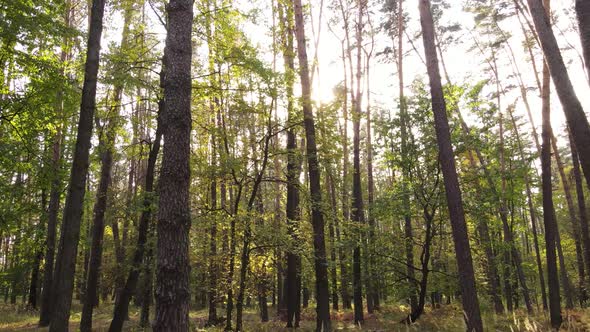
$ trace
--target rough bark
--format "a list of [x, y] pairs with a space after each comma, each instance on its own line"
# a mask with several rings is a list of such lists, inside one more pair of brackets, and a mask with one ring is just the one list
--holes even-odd
[[466, 224], [465, 220], [461, 193], [458, 180], [451, 141], [450, 133], [440, 75], [434, 39], [434, 25], [429, 0], [420, 0], [419, 7], [423, 38], [432, 99], [432, 104], [440, 161], [444, 179], [445, 189], [457, 260], [461, 293], [461, 298], [465, 315], [465, 322], [469, 331], [483, 331], [483, 327], [477, 295], [474, 272]]
[[62, 224], [62, 233], [60, 239], [57, 262], [55, 268], [53, 291], [53, 310], [51, 314], [50, 332], [63, 332], [68, 330], [74, 280], [77, 251], [80, 234], [80, 225], [83, 209], [83, 205], [89, 162], [89, 154], [93, 125], [93, 120], [96, 102], [96, 96], [97, 78], [99, 66], [100, 41], [102, 33], [104, 8], [105, 0], [93, 0], [91, 10], [84, 78], [80, 111], [75, 148]]
[[189, 331], [188, 315], [190, 296], [189, 270], [190, 264], [188, 255], [189, 243], [188, 236], [191, 222], [189, 200], [190, 166], [191, 96], [191, 67], [192, 47], [191, 36], [193, 16], [193, 2], [189, 0], [171, 0], [167, 6], [168, 22], [166, 42], [164, 53], [164, 111], [161, 115], [163, 139], [164, 138], [162, 163], [159, 184], [160, 191], [157, 230], [156, 310], [154, 331]]

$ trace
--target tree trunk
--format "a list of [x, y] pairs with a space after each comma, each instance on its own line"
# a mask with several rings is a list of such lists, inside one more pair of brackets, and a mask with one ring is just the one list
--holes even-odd
[[[536, 214], [530, 183], [529, 170], [527, 164], [527, 170], [524, 176], [528, 207], [530, 216], [533, 235], [533, 242], [535, 251], [535, 255], [541, 290], [541, 294], [543, 306], [543, 311], [548, 309], [545, 281], [541, 260], [540, 250], [539, 250]], [[517, 124], [513, 115], [512, 108], [510, 108], [509, 112], [515, 133], [519, 150], [521, 160], [525, 162], [525, 155]]]
[[[588, 219], [585, 200], [581, 174], [579, 165], [578, 154], [576, 147], [572, 138], [568, 130], [569, 141], [573, 164], [573, 171], [575, 184], [576, 188], [578, 209], [579, 213], [581, 230], [581, 234], [583, 245], [583, 255], [586, 266], [586, 270], [590, 275], [590, 235], [588, 223]], [[587, 292], [590, 288], [590, 277], [589, 277], [585, 286]]]
[[[109, 332], [121, 332], [124, 321], [128, 314], [129, 301], [134, 293], [136, 288], [142, 266], [142, 262], [146, 251], [146, 244], [149, 234], [149, 224], [152, 216], [153, 202], [155, 194], [154, 189], [155, 168], [158, 154], [160, 149], [160, 143], [162, 136], [162, 129], [158, 118], [158, 124], [156, 129], [155, 138], [149, 153], [146, 175], [143, 203], [143, 207], [138, 227], [137, 243], [133, 257], [132, 265], [126, 281], [115, 304], [114, 315], [109, 328]], [[144, 303], [144, 301], [151, 301], [151, 281], [150, 284], [149, 298], [144, 297], [142, 300], [142, 317], [145, 306], [149, 312], [149, 303]], [[158, 113], [162, 114], [164, 106], [164, 101], [160, 99]], [[151, 270], [146, 269], [144, 278], [151, 280]], [[145, 264], [148, 264], [147, 259]]]
[[590, 78], [590, 1], [584, 0], [575, 0], [575, 7], [579, 30], [584, 59], [585, 64], [587, 73], [586, 73]]
[[416, 307], [412, 309], [410, 315], [408, 315], [404, 321], [406, 324], [410, 324], [416, 321], [421, 316], [424, 311], [424, 309], [427, 291], [428, 280], [431, 242], [434, 236], [432, 228], [433, 221], [436, 211], [436, 207], [431, 211], [428, 210], [428, 206], [424, 205], [423, 208], [423, 215], [426, 226], [425, 233], [425, 239], [421, 255], [421, 279], [419, 285], [420, 288]]
[[[550, 104], [550, 81], [549, 70], [546, 63], [543, 67], [542, 98], [542, 138], [541, 155], [542, 177], [543, 209], [543, 215], [545, 230], [546, 253], [548, 280], [549, 302], [551, 324], [553, 328], [558, 329], [562, 322], [561, 311], [559, 281], [558, 276], [556, 252], [556, 241], [557, 225], [553, 203], [551, 176], [551, 139]], [[536, 0], [529, 0], [529, 6], [531, 3], [541, 6]], [[542, 14], [546, 16], [544, 10]]]
[[[114, 143], [114, 137], [100, 138], [99, 149], [101, 153], [101, 173], [94, 208], [94, 217], [92, 227], [92, 235], [88, 273], [86, 281], [85, 301], [83, 307], [80, 325], [81, 332], [89, 332], [92, 328], [92, 315], [94, 304], [97, 300], [99, 274], [102, 262], [102, 250], [104, 230], [104, 217], [106, 212], [108, 188], [111, 181], [111, 175], [113, 160], [113, 154], [110, 145]], [[113, 129], [109, 128], [105, 130], [110, 131]], [[105, 135], [110, 136], [109, 132]]]
[[424, 46], [430, 83], [435, 126], [439, 152], [439, 158], [443, 174], [446, 194], [458, 266], [461, 295], [467, 328], [470, 331], [483, 331], [483, 327], [477, 295], [473, 266], [461, 195], [453, 153], [444, 97], [442, 88], [434, 39], [434, 25], [429, 0], [420, 0], [419, 4]]
[[414, 268], [413, 237], [411, 215], [411, 210], [410, 197], [407, 184], [411, 180], [409, 177], [409, 167], [407, 142], [408, 130], [407, 108], [404, 91], [403, 62], [403, 36], [404, 30], [403, 7], [403, 1], [398, 0], [398, 35], [397, 64], [398, 70], [400, 125], [402, 169], [402, 177], [401, 181], [402, 187], [402, 194], [404, 225], [406, 268], [407, 279], [410, 291], [409, 295], [411, 312], [415, 312], [418, 305]]
[[559, 98], [563, 108], [567, 122], [579, 152], [580, 161], [586, 180], [588, 186], [590, 186], [590, 126], [581, 104], [575, 93], [557, 42], [552, 30], [549, 18], [548, 11], [549, 7], [547, 3], [544, 7], [542, 0], [528, 0], [529, 8], [540, 40], [544, 55]]
[[80, 235], [80, 228], [89, 162], [89, 154], [93, 125], [93, 120], [96, 102], [97, 77], [99, 66], [100, 40], [102, 33], [103, 19], [105, 0], [93, 0], [90, 19], [84, 79], [76, 142], [69, 184], [62, 225], [62, 229], [54, 277], [55, 282], [52, 290], [53, 300], [50, 326], [49, 331], [54, 332], [68, 331], [70, 312], [72, 297], [78, 243]]
[[[585, 277], [584, 264], [581, 251], [581, 231], [574, 204], [568, 177], [566, 176], [564, 164], [561, 158], [557, 145], [556, 137], [552, 133], [551, 138], [551, 143], [554, 156], [563, 187], [564, 195], [566, 199], [566, 204], [568, 209], [568, 213], [572, 227], [572, 236], [575, 243], [579, 282], [580, 282], [578, 293], [579, 292], [580, 299], [584, 299], [584, 291]], [[568, 291], [565, 295], [566, 299], [567, 308], [570, 309], [569, 305], [573, 305], [572, 294]]]
[[322, 195], [320, 181], [320, 170], [317, 153], [318, 153], [315, 138], [315, 127], [311, 101], [311, 89], [305, 37], [305, 30], [301, 0], [294, 0], [295, 32], [300, 70], [300, 77], [302, 89], [302, 103], [303, 109], [309, 179], [312, 217], [314, 251], [314, 255], [316, 286], [315, 291], [317, 308], [316, 331], [331, 331], [329, 300], [329, 291], [325, 243], [324, 230], [324, 219], [321, 209]]
[[189, 243], [188, 237], [191, 221], [189, 199], [190, 167], [191, 95], [191, 68], [192, 46], [191, 36], [193, 17], [193, 2], [189, 0], [171, 0], [167, 6], [168, 26], [164, 56], [164, 111], [161, 117], [164, 141], [162, 162], [159, 185], [160, 189], [157, 231], [157, 262], [155, 331], [189, 331], [188, 315], [190, 299], [190, 289], [189, 276], [190, 264], [188, 255]]
[[[149, 313], [152, 302], [153, 286], [153, 274], [152, 270], [153, 264], [153, 245], [146, 241], [147, 249], [146, 247], [145, 259], [143, 265], [144, 282], [144, 286], [140, 295], [142, 298], [141, 310], [140, 315], [140, 326], [145, 327], [150, 327], [149, 319], [150, 313]], [[153, 222], [151, 227], [148, 224], [148, 235], [154, 233]]]
[[[294, 23], [292, 2], [288, 2], [283, 6], [280, 2], [278, 8], [280, 17], [279, 22], [283, 37], [283, 54], [286, 76], [286, 86], [288, 122], [290, 126], [287, 132], [286, 148], [287, 152], [287, 189], [286, 215], [287, 223], [287, 230], [291, 239], [292, 245], [296, 246], [299, 242], [298, 233], [300, 217], [299, 196], [299, 178], [301, 171], [301, 162], [297, 156], [297, 140], [295, 130], [292, 126], [295, 118], [293, 99], [293, 91], [295, 70], [294, 61], [294, 44], [293, 37]], [[301, 259], [297, 249], [286, 252], [286, 269], [284, 293], [286, 308], [286, 327], [298, 327], [301, 307]]]
[[[45, 243], [46, 249], [44, 257], [43, 280], [41, 298], [41, 302], [39, 326], [43, 327], [49, 325], [51, 319], [52, 303], [53, 273], [55, 252], [56, 230], [58, 219], [61, 191], [61, 183], [59, 175], [61, 167], [61, 149], [63, 124], [61, 123], [52, 139], [51, 176], [51, 180], [47, 222], [46, 242]], [[57, 93], [56, 111], [57, 115], [61, 118], [63, 110], [63, 91]], [[69, 28], [70, 22], [70, 14], [69, 3], [67, 3], [66, 10], [65, 23]], [[62, 63], [66, 61], [68, 54], [63, 50], [60, 59]]]
[[[504, 312], [504, 308], [501, 297], [501, 289], [500, 280], [496, 264], [496, 254], [493, 249], [489, 229], [489, 220], [482, 220], [477, 225], [477, 230], [484, 245], [484, 251], [486, 255], [486, 271], [488, 282], [490, 285], [490, 295], [494, 304], [494, 308], [496, 313], [500, 314]], [[462, 130], [465, 135], [470, 135], [470, 129], [463, 118], [459, 107], [456, 107], [455, 111], [458, 115]], [[474, 153], [471, 150], [468, 154], [470, 165], [473, 169], [478, 169], [475, 159]], [[483, 167], [485, 163], [479, 149], [475, 147], [476, 154], [482, 166], [485, 172], [487, 172], [487, 167]], [[441, 63], [444, 69], [445, 65], [442, 49], [438, 45], [437, 47], [441, 57]], [[449, 75], [445, 69], [445, 77], [448, 84], [452, 84]], [[476, 183], [478, 189], [478, 192], [481, 192], [481, 187]], [[486, 178], [490, 179], [490, 177], [486, 174]]]
[[336, 191], [334, 181], [332, 177], [332, 174], [328, 174], [328, 185], [330, 190], [331, 214], [331, 219], [328, 225], [329, 230], [330, 252], [330, 259], [331, 263], [330, 278], [332, 297], [332, 309], [338, 312], [339, 306], [338, 299], [337, 276], [336, 254], [335, 231], [335, 222], [338, 217], [336, 197]]

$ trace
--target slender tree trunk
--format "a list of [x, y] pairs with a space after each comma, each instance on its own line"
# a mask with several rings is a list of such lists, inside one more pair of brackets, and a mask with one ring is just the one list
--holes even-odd
[[[572, 236], [574, 239], [576, 251], [576, 256], [578, 271], [579, 283], [580, 281], [579, 293], [580, 299], [584, 299], [584, 291], [585, 277], [584, 264], [581, 251], [581, 231], [574, 204], [569, 181], [565, 172], [565, 168], [558, 149], [556, 137], [552, 133], [551, 142], [553, 152], [562, 184], [569, 216], [572, 227]], [[571, 291], [565, 294], [567, 307], [566, 308], [571, 309], [570, 304], [573, 308], [573, 301]], [[566, 287], [570, 287], [569, 283]]]
[[[556, 241], [557, 225], [553, 203], [551, 176], [551, 139], [550, 104], [550, 80], [549, 69], [545, 63], [543, 67], [542, 90], [542, 135], [541, 158], [542, 174], [543, 214], [545, 230], [546, 254], [548, 279], [549, 301], [551, 324], [553, 328], [558, 329], [562, 322], [561, 311], [559, 281], [558, 276], [556, 252]], [[529, 1], [529, 5], [536, 4], [537, 0]], [[543, 6], [539, 2], [538, 6]], [[546, 0], [546, 6], [549, 2]], [[542, 9], [545, 17], [544, 9]]]
[[[142, 301], [140, 315], [140, 326], [145, 327], [149, 326], [150, 307], [152, 303], [153, 289], [153, 274], [152, 270], [153, 264], [153, 245], [146, 241], [147, 249], [146, 247], [145, 259], [143, 264], [144, 282], [144, 286], [140, 295], [142, 297]], [[154, 233], [154, 228], [152, 222], [152, 226], [148, 226], [148, 235]]]
[[[102, 137], [99, 146], [99, 150], [101, 150], [101, 174], [94, 207], [94, 217], [92, 227], [92, 235], [88, 274], [86, 278], [85, 302], [84, 302], [80, 326], [81, 332], [89, 332], [92, 328], [92, 314], [95, 302], [97, 302], [98, 290], [98, 281], [100, 269], [102, 262], [102, 247], [104, 231], [104, 217], [106, 212], [108, 188], [110, 184], [113, 159], [112, 149], [108, 146], [114, 142], [114, 137], [108, 138]], [[111, 129], [106, 130], [111, 132]]]
[[[349, 163], [348, 136], [348, 84], [346, 64], [346, 56], [344, 42], [342, 48], [342, 52], [344, 79], [343, 114], [342, 144], [343, 148], [342, 173], [342, 183], [341, 187], [342, 195], [341, 199], [342, 205], [343, 222], [348, 222], [350, 218], [349, 203], [348, 171]], [[341, 294], [344, 309], [351, 309], [351, 301], [349, 289], [348, 269], [346, 264], [347, 256], [344, 249], [340, 245], [338, 252], [339, 259]], [[343, 228], [336, 224], [336, 234], [337, 240], [340, 244], [343, 234]]]
[[541, 0], [527, 0], [529, 7], [541, 44], [547, 65], [551, 74], [556, 90], [564, 111], [567, 122], [579, 152], [580, 162], [588, 186], [590, 186], [590, 126], [581, 104], [575, 93], [557, 42], [552, 30], [548, 14], [549, 8], [548, 4], [544, 5]]
[[[115, 304], [114, 315], [109, 328], [109, 332], [121, 332], [124, 321], [128, 314], [129, 302], [135, 291], [141, 270], [149, 234], [149, 224], [152, 217], [153, 202], [155, 197], [154, 187], [155, 170], [157, 158], [160, 148], [160, 143], [162, 136], [162, 130], [158, 119], [158, 123], [153, 143], [149, 153], [147, 167], [142, 211], [138, 227], [137, 243], [133, 257], [132, 265], [126, 281]], [[146, 301], [151, 302], [151, 269], [146, 268], [144, 279], [149, 280], [150, 289], [148, 297], [143, 296], [142, 303], [142, 316], [144, 306], [149, 312], [149, 303], [143, 303]], [[159, 100], [159, 114], [162, 114], [164, 100]], [[146, 264], [149, 264], [146, 259]]]
[[[99, 150], [101, 157], [101, 173], [94, 208], [94, 218], [92, 228], [92, 235], [89, 268], [86, 283], [86, 297], [87, 301], [84, 304], [81, 317], [80, 328], [81, 332], [89, 332], [92, 328], [92, 322], [93, 304], [96, 300], [97, 295], [98, 279], [102, 263], [102, 258], [104, 227], [104, 221], [108, 200], [108, 189], [111, 183], [111, 176], [113, 164], [113, 151], [115, 143], [117, 130], [119, 126], [119, 116], [124, 85], [122, 81], [118, 81], [114, 87], [114, 96], [113, 103], [111, 107], [113, 111], [111, 119], [105, 119], [105, 123], [103, 128], [99, 134]], [[120, 51], [125, 52], [128, 48], [129, 31], [133, 10], [130, 6], [126, 6], [124, 13], [124, 20], [120, 46]], [[120, 265], [125, 261], [119, 257], [117, 264]], [[118, 281], [116, 286], [121, 286]], [[117, 281], [121, 277], [116, 277]], [[119, 270], [117, 274], [121, 274]]]
[[[538, 236], [536, 214], [530, 183], [531, 181], [529, 175], [528, 164], [527, 166], [527, 170], [524, 176], [528, 207], [530, 216], [533, 235], [533, 242], [535, 251], [535, 255], [541, 290], [541, 294], [543, 306], [543, 311], [548, 309], [545, 281], [538, 241]], [[521, 161], [525, 161], [525, 155], [518, 127], [513, 115], [512, 108], [510, 108], [509, 112], [515, 133], [520, 154]]]
[[[47, 222], [47, 230], [46, 235], [43, 276], [39, 326], [48, 326], [51, 319], [52, 303], [53, 273], [55, 252], [56, 230], [58, 219], [61, 191], [61, 180], [59, 176], [61, 165], [62, 132], [64, 124], [60, 123], [55, 134], [52, 139], [51, 174], [51, 180]], [[58, 91], [55, 108], [57, 115], [61, 121], [63, 110], [63, 101], [64, 95], [63, 91]], [[65, 26], [70, 27], [70, 4], [67, 0], [65, 11]], [[61, 51], [60, 61], [63, 65], [69, 55], [65, 49]], [[64, 38], [64, 45], [69, 41]]]
[[[500, 280], [496, 264], [496, 255], [492, 247], [492, 242], [490, 238], [489, 225], [489, 220], [482, 220], [477, 226], [477, 230], [484, 245], [484, 250], [486, 254], [486, 270], [488, 282], [490, 285], [490, 293], [496, 313], [500, 314], [504, 312], [504, 308], [501, 297], [501, 289]], [[458, 115], [462, 130], [465, 135], [471, 135], [470, 129], [462, 116], [460, 109], [456, 107], [455, 111]], [[474, 153], [469, 151], [468, 158], [471, 166], [474, 170], [478, 168], [476, 163]], [[484, 167], [485, 162], [478, 148], [475, 147], [476, 154], [480, 162]], [[440, 54], [442, 67], [446, 68], [443, 55], [442, 50], [438, 45], [437, 48]], [[445, 70], [445, 77], [448, 84], [452, 84], [447, 71]], [[482, 168], [484, 169], [484, 173], [487, 172], [487, 166]], [[488, 175], [485, 177], [489, 179]]]
[[335, 224], [338, 217], [337, 205], [336, 198], [336, 190], [332, 174], [328, 174], [327, 178], [329, 183], [328, 185], [330, 189], [330, 197], [332, 217], [328, 225], [329, 229], [330, 249], [330, 259], [332, 267], [330, 271], [330, 277], [332, 297], [332, 309], [338, 312], [339, 308], [338, 298], [337, 277], [336, 253], [335, 232]]
[[[300, 219], [299, 194], [299, 178], [301, 171], [300, 161], [297, 155], [297, 141], [295, 129], [290, 127], [287, 133], [287, 140], [286, 144], [287, 154], [287, 199], [286, 208], [287, 230], [290, 235], [293, 245], [297, 245], [299, 241], [298, 234], [298, 223]], [[284, 7], [279, 3], [280, 23], [283, 36], [283, 56], [285, 65], [286, 79], [287, 105], [288, 123], [292, 126], [295, 118], [293, 99], [293, 90], [295, 70], [294, 61], [294, 43], [293, 38], [294, 22], [292, 2], [288, 2]], [[298, 327], [301, 302], [300, 296], [301, 292], [301, 259], [297, 250], [289, 250], [286, 254], [286, 267], [285, 290], [284, 295], [286, 299], [286, 307], [287, 311], [286, 316], [287, 327]]]
[[53, 298], [53, 310], [51, 314], [51, 322], [49, 331], [54, 332], [68, 331], [71, 304], [75, 271], [75, 263], [80, 232], [80, 224], [83, 208], [83, 203], [86, 186], [93, 122], [96, 100], [96, 90], [99, 65], [100, 41], [102, 33], [102, 24], [105, 0], [93, 0], [90, 18], [90, 22], [82, 97], [75, 149], [62, 225], [62, 229], [54, 278], [55, 282], [52, 290]]
[[408, 128], [407, 115], [407, 106], [404, 92], [403, 61], [403, 34], [405, 29], [403, 15], [403, 0], [398, 0], [398, 34], [397, 39], [398, 43], [397, 50], [397, 62], [398, 72], [400, 123], [402, 170], [402, 195], [404, 223], [405, 248], [406, 262], [406, 273], [408, 277], [410, 306], [412, 312], [416, 311], [418, 303], [414, 269], [414, 245], [411, 216], [411, 208], [410, 197], [407, 183], [412, 180], [409, 177], [409, 166], [407, 142], [407, 132]]
[[310, 188], [313, 233], [315, 274], [316, 282], [316, 286], [315, 291], [317, 308], [316, 331], [331, 331], [329, 300], [329, 291], [327, 266], [324, 231], [324, 219], [321, 209], [322, 195], [320, 181], [320, 171], [317, 153], [318, 153], [315, 137], [315, 127], [311, 101], [311, 88], [307, 55], [305, 35], [305, 30], [301, 0], [294, 0], [295, 28], [295, 34], [297, 41], [297, 47], [300, 70], [300, 77], [302, 89], [302, 104], [303, 108], [307, 158]]
[[365, 259], [368, 266], [366, 269], [367, 281], [367, 310], [370, 314], [379, 309], [380, 305], [377, 289], [377, 283], [378, 277], [375, 268], [375, 233], [376, 225], [374, 209], [375, 193], [375, 187], [373, 171], [373, 156], [372, 133], [372, 108], [370, 96], [371, 96], [370, 84], [370, 64], [374, 42], [374, 37], [371, 40], [371, 52], [365, 52], [366, 56], [366, 63], [365, 67], [367, 103], [366, 126], [367, 171], [368, 207], [368, 227], [369, 225], [367, 244], [368, 248]]
[[424, 311], [425, 302], [426, 298], [428, 281], [430, 256], [431, 254], [430, 249], [433, 237], [434, 238], [432, 226], [436, 208], [431, 211], [428, 210], [428, 206], [424, 205], [423, 208], [423, 215], [426, 226], [425, 235], [425, 240], [422, 248], [421, 259], [421, 279], [419, 285], [419, 292], [416, 307], [412, 309], [410, 315], [408, 315], [404, 321], [406, 324], [410, 324], [416, 321], [421, 316]]
[[579, 30], [582, 47], [583, 51], [584, 61], [586, 68], [587, 74], [590, 78], [590, 1], [584, 0], [575, 0], [575, 7]]
[[164, 56], [164, 111], [161, 117], [164, 141], [162, 164], [159, 184], [160, 188], [157, 234], [156, 316], [154, 324], [154, 331], [189, 331], [188, 314], [190, 299], [190, 289], [189, 276], [190, 264], [188, 255], [189, 243], [188, 236], [191, 222], [189, 200], [190, 166], [191, 96], [191, 67], [192, 47], [191, 36], [193, 17], [193, 2], [189, 0], [171, 0], [167, 6], [168, 26]]
[[419, 5], [424, 44], [432, 98], [432, 105], [435, 121], [435, 126], [439, 151], [439, 158], [443, 174], [446, 194], [457, 260], [462, 303], [465, 314], [465, 322], [469, 331], [483, 331], [483, 327], [477, 295], [474, 272], [469, 241], [463, 208], [462, 200], [452, 148], [449, 125], [446, 113], [446, 107], [442, 88], [434, 39], [434, 25], [429, 0], [420, 0]]
[[[578, 209], [579, 213], [581, 230], [581, 234], [583, 245], [583, 253], [584, 261], [586, 264], [586, 270], [590, 275], [590, 235], [588, 223], [588, 219], [581, 175], [577, 149], [571, 136], [568, 130], [569, 141], [573, 164], [573, 172], [576, 189]], [[590, 290], [590, 277], [586, 279], [587, 284], [585, 285], [586, 291]]]
[[561, 243], [560, 233], [559, 226], [556, 227], [555, 238], [556, 244], [557, 254], [559, 265], [559, 276], [561, 280], [564, 295], [566, 304], [566, 309], [573, 309], [574, 304], [572, 294], [572, 289], [570, 280], [568, 275], [567, 270], [565, 263], [565, 259]]

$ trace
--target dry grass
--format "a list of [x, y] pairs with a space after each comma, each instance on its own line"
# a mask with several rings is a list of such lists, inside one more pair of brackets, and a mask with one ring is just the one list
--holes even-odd
[[[455, 305], [449, 305], [433, 310], [428, 307], [419, 321], [410, 326], [398, 323], [408, 314], [408, 308], [404, 306], [394, 306], [390, 305], [384, 307], [380, 312], [370, 315], [365, 315], [365, 322], [362, 327], [356, 326], [353, 321], [353, 315], [351, 311], [344, 311], [332, 312], [333, 329], [338, 331], [405, 332], [425, 331], [436, 331], [461, 332], [465, 331], [460, 308]], [[543, 312], [528, 317], [524, 311], [518, 311], [513, 314], [500, 316], [488, 313], [484, 315], [486, 331], [533, 332], [549, 331], [548, 318]], [[47, 331], [47, 328], [37, 328], [38, 313], [19, 306], [0, 304], [0, 331]], [[284, 323], [276, 319], [266, 323], [261, 323], [255, 309], [248, 309], [244, 315], [244, 325], [245, 331], [264, 332], [285, 332], [291, 330], [284, 327]], [[578, 309], [564, 313], [564, 323], [561, 330], [575, 332], [590, 331], [590, 309]], [[112, 316], [112, 305], [103, 305], [95, 311], [94, 321], [95, 331], [107, 331]], [[190, 317], [193, 330], [197, 331], [222, 332], [224, 326], [205, 328], [207, 310], [191, 311]], [[315, 323], [315, 313], [313, 308], [305, 308], [302, 313], [302, 321], [299, 331], [314, 331]], [[125, 331], [152, 331], [138, 327], [139, 314], [135, 308], [130, 313], [130, 321], [125, 323]], [[73, 309], [71, 319], [71, 331], [77, 331], [80, 318], [80, 305], [76, 304]], [[270, 308], [271, 317], [275, 311]]]

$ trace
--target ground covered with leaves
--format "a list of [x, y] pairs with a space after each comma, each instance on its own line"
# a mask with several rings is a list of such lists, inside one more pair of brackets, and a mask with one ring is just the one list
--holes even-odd
[[[398, 331], [454, 331], [461, 332], [465, 330], [459, 305], [446, 305], [436, 309], [427, 308], [425, 313], [415, 324], [408, 326], [399, 322], [408, 314], [408, 307], [397, 305], [386, 305], [378, 313], [366, 316], [365, 323], [360, 327], [355, 325], [353, 321], [353, 313], [349, 311], [332, 312], [333, 328], [338, 331], [370, 331], [375, 332]], [[530, 317], [524, 311], [517, 311], [513, 314], [500, 316], [484, 313], [485, 326], [487, 331], [528, 331], [533, 332], [550, 330], [547, 315], [541, 312]], [[19, 306], [0, 304], [0, 331], [46, 331], [47, 328], [37, 328], [38, 312]], [[284, 323], [275, 318], [266, 323], [261, 323], [255, 310], [252, 308], [244, 313], [244, 331], [267, 332], [292, 331], [284, 327]], [[590, 331], [590, 308], [573, 310], [564, 313], [564, 322], [561, 331]], [[104, 305], [97, 308], [94, 318], [94, 331], [107, 331], [112, 317], [112, 305]], [[223, 331], [223, 326], [205, 328], [207, 317], [207, 310], [191, 311], [191, 323], [195, 331]], [[302, 321], [299, 331], [314, 331], [315, 317], [314, 308], [305, 308], [302, 314]], [[131, 308], [130, 319], [125, 326], [125, 331], [151, 331], [151, 329], [139, 327], [139, 311], [135, 308]], [[72, 331], [77, 331], [80, 319], [81, 305], [75, 305], [71, 316], [70, 325]]]

